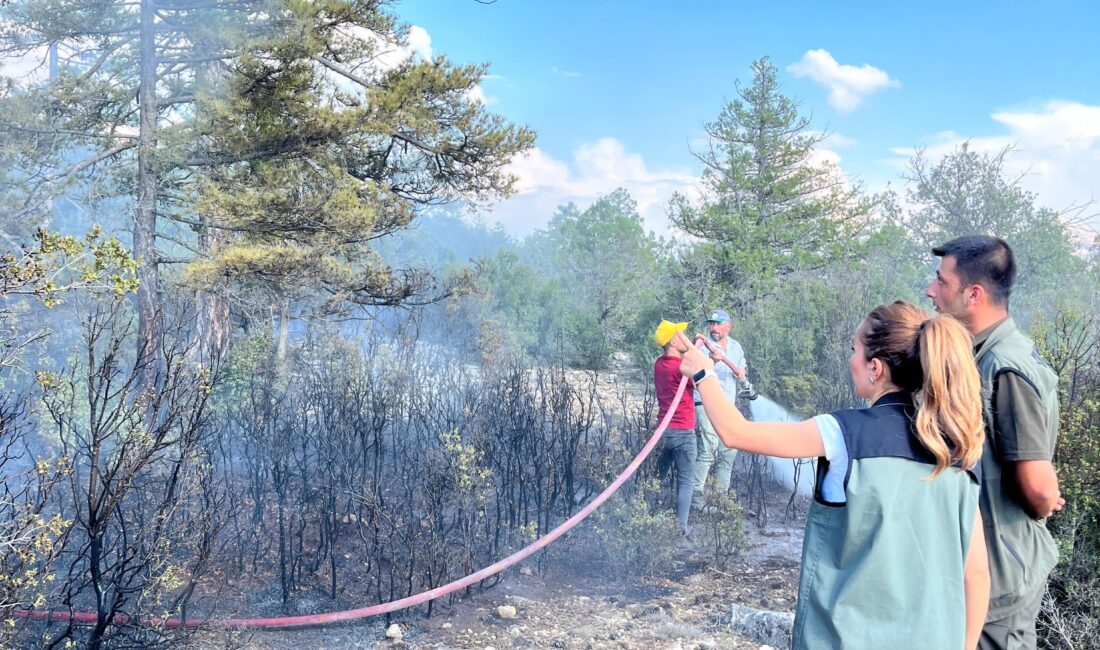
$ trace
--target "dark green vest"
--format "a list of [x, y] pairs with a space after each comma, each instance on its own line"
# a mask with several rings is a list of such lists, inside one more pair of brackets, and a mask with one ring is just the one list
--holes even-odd
[[980, 503], [988, 548], [991, 579], [991, 601], [987, 620], [998, 620], [1006, 617], [1030, 601], [1030, 597], [1045, 586], [1046, 578], [1057, 562], [1057, 546], [1042, 521], [1033, 520], [1005, 491], [1001, 482], [1001, 455], [993, 421], [995, 405], [990, 401], [992, 390], [999, 375], [1006, 372], [1015, 372], [1035, 388], [1046, 410], [1046, 431], [1052, 453], [1057, 437], [1059, 414], [1057, 395], [1058, 377], [1046, 362], [1041, 359], [1032, 341], [1018, 330], [1012, 319], [1008, 318], [995, 328], [977, 352], [976, 358], [983, 386], [987, 439], [982, 461], [983, 480]]

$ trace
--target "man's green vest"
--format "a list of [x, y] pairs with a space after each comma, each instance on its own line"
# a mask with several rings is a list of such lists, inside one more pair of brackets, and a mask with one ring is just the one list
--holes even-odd
[[1029, 597], [1044, 587], [1048, 575], [1058, 561], [1057, 548], [1043, 521], [1033, 520], [1009, 495], [1002, 485], [1001, 473], [1002, 454], [994, 427], [994, 411], [996, 404], [990, 401], [993, 387], [1001, 373], [1014, 372], [1024, 379], [1037, 391], [1046, 411], [1046, 430], [1052, 454], [1057, 437], [1059, 414], [1057, 395], [1058, 376], [1041, 358], [1032, 341], [1019, 331], [1012, 319], [1008, 318], [997, 326], [977, 351], [976, 360], [980, 372], [985, 400], [984, 416], [988, 435], [982, 461], [982, 486], [980, 503], [989, 555], [991, 579], [991, 600], [987, 620], [994, 621], [1004, 618], [1029, 601]]

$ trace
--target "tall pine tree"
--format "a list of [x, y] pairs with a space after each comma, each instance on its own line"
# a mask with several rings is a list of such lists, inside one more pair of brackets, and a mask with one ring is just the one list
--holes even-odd
[[681, 195], [672, 199], [672, 224], [698, 241], [688, 249], [684, 266], [718, 288], [717, 294], [698, 289], [687, 299], [743, 307], [774, 288], [775, 283], [795, 271], [820, 268], [837, 255], [846, 255], [870, 210], [870, 204], [831, 164], [814, 160], [815, 147], [827, 136], [809, 131], [809, 119], [799, 114], [797, 103], [781, 94], [774, 65], [765, 57], [752, 63], [753, 81], [749, 87], [737, 86], [737, 98], [727, 103], [716, 120], [704, 126], [712, 144], [708, 150], [696, 155], [704, 165], [702, 200], [694, 202]]

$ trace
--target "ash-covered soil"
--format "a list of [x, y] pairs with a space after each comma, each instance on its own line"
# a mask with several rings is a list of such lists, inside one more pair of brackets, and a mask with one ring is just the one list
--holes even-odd
[[[743, 557], [718, 570], [703, 547], [679, 550], [668, 565], [651, 576], [614, 580], [553, 545], [538, 571], [535, 559], [506, 572], [500, 583], [449, 602], [437, 602], [428, 618], [421, 609], [340, 626], [311, 629], [240, 633], [205, 633], [193, 647], [266, 650], [407, 649], [494, 649], [520, 648], [633, 649], [758, 649], [769, 647], [729, 632], [729, 606], [734, 603], [762, 610], [793, 612], [796, 600], [805, 498], [799, 496], [790, 521], [783, 521], [789, 495], [779, 488], [768, 497], [769, 524], [759, 529], [750, 515], [743, 520], [748, 543]], [[598, 374], [570, 372], [570, 379], [580, 387], [593, 381], [596, 395], [638, 410], [644, 388], [626, 360], [619, 358], [611, 371]], [[276, 613], [278, 596], [273, 590], [262, 603], [250, 603], [248, 609]], [[400, 640], [386, 638], [387, 628], [395, 623], [401, 631]], [[502, 617], [500, 607], [515, 607], [515, 617]], [[318, 602], [302, 610], [317, 611]], [[580, 390], [582, 400], [591, 394]]]
[[[732, 602], [762, 610], [793, 611], [796, 598], [801, 530], [799, 523], [771, 525], [763, 531], [746, 522], [750, 544], [744, 558], [719, 571], [708, 564], [702, 549], [680, 549], [666, 568], [653, 576], [614, 581], [588, 571], [585, 566], [555, 558], [544, 574], [535, 573], [532, 564], [510, 571], [498, 585], [445, 606], [437, 605], [430, 619], [417, 612], [338, 627], [232, 635], [206, 639], [196, 647], [224, 647], [228, 645], [259, 650], [292, 650], [357, 648], [442, 650], [449, 649], [561, 648], [568, 649], [759, 649], [766, 646], [728, 631], [729, 608]], [[401, 640], [385, 638], [388, 624], [395, 624], [401, 629]]]

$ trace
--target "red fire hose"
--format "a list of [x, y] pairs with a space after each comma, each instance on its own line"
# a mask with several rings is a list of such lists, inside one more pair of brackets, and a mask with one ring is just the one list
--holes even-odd
[[[546, 535], [519, 551], [477, 572], [439, 587], [398, 600], [362, 608], [311, 615], [270, 618], [239, 619], [183, 620], [176, 618], [164, 619], [152, 617], [133, 618], [121, 615], [114, 617], [114, 623], [119, 625], [140, 624], [172, 628], [201, 626], [240, 629], [282, 629], [324, 625], [374, 616], [406, 608], [436, 599], [474, 584], [512, 566], [545, 547], [583, 520], [618, 490], [634, 473], [651, 452], [667, 427], [685, 389], [687, 379], [683, 377], [667, 413], [648, 442], [620, 475], [590, 503]], [[95, 624], [98, 620], [95, 612], [60, 612], [24, 610], [12, 612], [12, 616], [34, 620]]]

